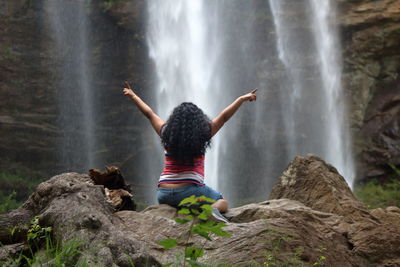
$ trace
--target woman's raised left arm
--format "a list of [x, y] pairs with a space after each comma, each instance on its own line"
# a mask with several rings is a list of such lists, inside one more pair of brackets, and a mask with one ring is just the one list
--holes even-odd
[[244, 102], [248, 101], [253, 102], [251, 101], [256, 101], [256, 93], [258, 89], [257, 87], [256, 89], [255, 89], [249, 93], [239, 97], [232, 103], [221, 112], [216, 118], [212, 120], [211, 125], [211, 136], [214, 136], [222, 127], [235, 113]]

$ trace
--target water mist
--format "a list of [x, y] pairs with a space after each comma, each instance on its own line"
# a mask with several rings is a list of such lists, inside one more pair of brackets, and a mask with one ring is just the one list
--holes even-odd
[[62, 136], [58, 147], [59, 161], [62, 166], [63, 170], [71, 170], [75, 171], [86, 172], [89, 168], [93, 168], [96, 160], [93, 155], [93, 151], [96, 144], [94, 129], [95, 114], [93, 102], [93, 96], [94, 88], [92, 88], [93, 81], [90, 50], [90, 41], [91, 26], [87, 15], [89, 7], [86, 1], [47, 0], [45, 3], [47, 13], [47, 17], [53, 44], [52, 49], [54, 56], [54, 76], [58, 102], [58, 121]]
[[157, 112], [165, 119], [175, 106], [184, 101], [191, 101], [198, 105], [212, 118], [237, 97], [259, 86], [257, 103], [245, 103], [238, 112], [213, 139], [213, 146], [206, 156], [206, 183], [220, 190], [233, 205], [265, 199], [280, 174], [290, 161], [297, 155], [316, 154], [335, 166], [351, 186], [354, 175], [350, 136], [341, 79], [341, 66], [340, 49], [335, 21], [335, 9], [332, 1], [312, 0], [290, 1], [286, 0], [252, 1], [207, 1], [203, 0], [179, 1], [147, 1], [148, 15], [147, 39], [151, 58], [155, 65], [154, 76], [157, 85], [154, 91]]

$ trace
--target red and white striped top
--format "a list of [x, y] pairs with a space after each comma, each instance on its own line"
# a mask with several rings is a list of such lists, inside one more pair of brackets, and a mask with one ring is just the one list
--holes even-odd
[[176, 160], [167, 153], [165, 155], [165, 166], [163, 171], [161, 174], [158, 184], [167, 183], [181, 183], [183, 182], [188, 183], [192, 183], [200, 185], [204, 185], [204, 163], [205, 157], [204, 155], [193, 159], [193, 161], [189, 162], [184, 162]]

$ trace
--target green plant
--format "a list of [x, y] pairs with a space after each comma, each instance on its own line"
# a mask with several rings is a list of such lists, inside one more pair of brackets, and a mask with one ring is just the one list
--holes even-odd
[[33, 191], [34, 187], [38, 184], [43, 180], [43, 176], [35, 173], [31, 172], [31, 176], [22, 173], [29, 172], [24, 170], [20, 172], [11, 170], [8, 172], [0, 172], [0, 183], [2, 186], [0, 190], [0, 213], [9, 211], [18, 207], [26, 200]]
[[379, 180], [373, 179], [364, 184], [358, 185], [355, 187], [354, 192], [355, 196], [361, 201], [366, 204], [369, 209], [380, 208], [378, 207], [384, 208], [390, 206], [400, 206], [400, 193], [399, 195], [400, 187], [400, 179], [396, 178], [393, 178], [383, 183], [377, 182]]
[[[187, 263], [190, 266], [207, 266], [197, 260], [204, 255], [204, 249], [199, 247], [191, 246], [189, 242], [194, 233], [195, 234], [207, 240], [211, 240], [211, 235], [214, 234], [218, 236], [232, 236], [221, 228], [227, 225], [221, 222], [216, 222], [209, 219], [212, 214], [212, 206], [208, 203], [213, 203], [213, 200], [204, 196], [197, 197], [193, 195], [184, 199], [183, 199], [179, 205], [180, 208], [178, 212], [181, 216], [175, 219], [177, 223], [184, 224], [190, 223], [186, 238], [182, 244], [183, 250], [183, 254], [177, 254], [175, 261], [168, 264], [165, 266], [186, 266]], [[168, 238], [158, 243], [166, 249], [171, 249], [179, 245], [176, 238]]]
[[[52, 243], [51, 239], [48, 239], [48, 242], [46, 242], [46, 254], [48, 258], [52, 259], [50, 266], [58, 267], [65, 266], [69, 266], [73, 265], [76, 260], [78, 256], [85, 255], [80, 249], [86, 242], [75, 239], [67, 240], [62, 246], [58, 245], [54, 246]], [[90, 266], [85, 260], [84, 256], [83, 259], [78, 262], [75, 266]]]
[[327, 257], [322, 254], [327, 250], [327, 249], [323, 247], [321, 247], [316, 250], [321, 253], [318, 258], [316, 262], [314, 262], [314, 266], [320, 265], [321, 266], [325, 265], [326, 258]]
[[388, 165], [396, 174], [400, 179], [400, 169], [398, 168], [393, 164], [388, 163]]
[[[52, 229], [51, 227], [42, 227], [39, 223], [39, 217], [34, 217], [30, 223], [30, 227], [27, 234], [28, 249], [21, 252], [16, 258], [8, 258], [7, 261], [0, 261], [0, 266], [42, 266], [57, 267], [74, 266], [78, 267], [95, 266], [102, 266], [101, 264], [90, 262], [81, 249], [87, 242], [76, 239], [67, 240], [63, 245], [58, 244], [54, 244], [51, 237]], [[81, 260], [78, 260], [79, 256]]]
[[263, 265], [265, 267], [291, 266], [292, 267], [300, 267], [304, 266], [303, 262], [301, 261], [300, 256], [303, 253], [304, 249], [302, 246], [298, 247], [294, 253], [292, 252], [286, 253], [282, 252], [283, 247], [283, 243], [292, 237], [290, 234], [284, 233], [277, 234], [274, 228], [271, 228], [273, 236], [275, 236], [271, 241], [271, 249], [265, 253], [265, 259]]
[[39, 218], [40, 217], [36, 216], [31, 220], [30, 224], [30, 228], [28, 230], [27, 236], [27, 240], [30, 245], [30, 246], [34, 246], [36, 250], [38, 250], [40, 246], [44, 241], [51, 240], [51, 239], [50, 235], [52, 231], [52, 227], [41, 227], [39, 223]]
[[2, 196], [4, 195], [0, 192], [0, 213], [6, 212], [17, 208], [23, 203], [16, 200], [16, 192], [14, 191], [12, 191], [12, 193], [6, 196]]
[[263, 234], [263, 241], [257, 241], [263, 243], [265, 248], [264, 250], [260, 251], [263, 258], [264, 256], [262, 266], [265, 267], [299, 267], [310, 266], [310, 263], [305, 262], [304, 255], [305, 248], [301, 245], [294, 247], [292, 246], [304, 238], [284, 227], [279, 227], [270, 225], [266, 220], [265, 225], [265, 230]]

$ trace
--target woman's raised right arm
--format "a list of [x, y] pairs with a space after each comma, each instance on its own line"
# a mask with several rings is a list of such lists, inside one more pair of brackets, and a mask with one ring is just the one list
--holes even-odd
[[145, 102], [138, 96], [136, 95], [130, 87], [128, 83], [126, 83], [126, 84], [128, 88], [123, 88], [123, 93], [133, 101], [141, 112], [145, 115], [150, 122], [156, 132], [160, 135], [160, 132], [161, 128], [165, 123]]

